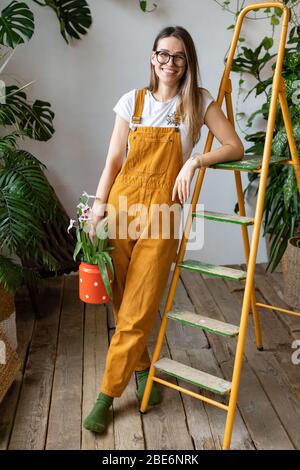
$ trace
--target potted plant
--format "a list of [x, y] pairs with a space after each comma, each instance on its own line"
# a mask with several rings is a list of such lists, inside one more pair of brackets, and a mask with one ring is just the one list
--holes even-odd
[[32, 102], [24, 92], [33, 82], [21, 85], [10, 84], [12, 77], [4, 73], [6, 67], [16, 52], [18, 46], [30, 40], [34, 33], [35, 26], [33, 13], [25, 3], [13, 1], [0, 12], [0, 185], [0, 284], [13, 295], [22, 284], [27, 286], [34, 311], [38, 316], [38, 298], [39, 280], [43, 277], [61, 274], [78, 268], [71, 258], [76, 241], [74, 237], [66, 234], [65, 228], [69, 218], [45, 174], [46, 166], [28, 151], [22, 149], [22, 140], [29, 138], [36, 141], [48, 141], [54, 133], [53, 121], [54, 115], [49, 102], [37, 99]]
[[[269, 260], [267, 269], [275, 270], [279, 264], [287, 248], [289, 239], [295, 236], [300, 226], [300, 196], [298, 192], [294, 169], [290, 166], [278, 164], [270, 167], [264, 205], [263, 234], [270, 241]], [[274, 60], [277, 54], [269, 52], [274, 42], [273, 37], [265, 36], [255, 50], [245, 46], [245, 38], [241, 38], [243, 44], [233, 62], [232, 71], [240, 73], [239, 88], [239, 97], [244, 83], [243, 73], [249, 75], [257, 82], [247, 93], [243, 101], [255, 90], [255, 96], [264, 95], [265, 99], [259, 109], [255, 110], [248, 118], [246, 124], [246, 130], [242, 130], [246, 141], [252, 144], [245, 153], [251, 155], [263, 155], [266, 134], [264, 130], [250, 132], [256, 119], [261, 117], [265, 122], [268, 118], [271, 96], [271, 88], [275, 65]], [[292, 10], [291, 25], [285, 50], [282, 74], [285, 84], [286, 94], [292, 125], [297, 147], [300, 143], [300, 127], [299, 123], [300, 111], [299, 103], [300, 43], [300, 33], [299, 20], [296, 11]], [[275, 122], [271, 154], [277, 156], [283, 156], [287, 159], [291, 158], [283, 117], [279, 107]], [[260, 175], [256, 173], [248, 173], [249, 183], [244, 192], [248, 197], [257, 192], [258, 183]], [[273, 36], [275, 26], [280, 23], [281, 9], [273, 9], [267, 8], [264, 13], [270, 14]], [[245, 113], [239, 112], [237, 116], [237, 122], [239, 126], [242, 118], [246, 117]], [[286, 0], [285, 3], [292, 6], [292, 0]], [[224, 8], [228, 3], [223, 1]]]
[[79, 296], [82, 301], [93, 304], [100, 304], [107, 303], [112, 297], [112, 290], [111, 285], [114, 278], [114, 270], [112, 260], [109, 253], [113, 248], [108, 245], [108, 216], [104, 217], [97, 225], [96, 233], [92, 243], [89, 237], [90, 223], [93, 215], [91, 208], [88, 204], [88, 200], [90, 197], [85, 191], [80, 198], [77, 207], [77, 221], [72, 219], [68, 228], [68, 233], [75, 224], [77, 241], [73, 255], [75, 261], [77, 256], [81, 251], [81, 262], [79, 268]]

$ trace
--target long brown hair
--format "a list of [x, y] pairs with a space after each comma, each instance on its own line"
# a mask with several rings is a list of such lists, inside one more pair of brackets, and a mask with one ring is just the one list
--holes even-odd
[[[198, 76], [200, 80], [200, 74], [196, 49], [192, 38], [188, 31], [182, 27], [178, 26], [168, 26], [161, 30], [155, 39], [152, 50], [156, 51], [160, 39], [173, 36], [182, 41], [183, 46], [187, 61], [186, 70], [180, 81], [178, 93], [179, 94], [183, 109], [183, 118], [186, 123], [189, 137], [193, 144], [194, 147], [200, 138], [201, 119], [202, 113], [200, 113], [198, 109], [202, 109], [202, 101], [198, 84]], [[151, 72], [149, 86], [147, 87], [152, 93], [158, 90], [158, 80], [154, 67], [150, 60]]]

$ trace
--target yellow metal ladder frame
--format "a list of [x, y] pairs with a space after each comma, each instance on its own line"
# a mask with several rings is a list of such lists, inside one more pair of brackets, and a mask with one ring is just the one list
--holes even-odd
[[[229, 401], [228, 405], [222, 403], [174, 384], [155, 376], [155, 364], [159, 359], [168, 322], [167, 314], [171, 309], [180, 273], [180, 266], [178, 266], [183, 260], [196, 206], [206, 170], [204, 167], [199, 170], [183, 235], [177, 256], [175, 267], [165, 305], [161, 323], [152, 359], [148, 378], [140, 410], [143, 414], [146, 411], [153, 382], [157, 382], [227, 411], [227, 416], [223, 444], [223, 449], [229, 449], [230, 446], [238, 394], [247, 329], [248, 318], [251, 302], [255, 330], [256, 344], [259, 351], [263, 348], [261, 331], [257, 307], [275, 309], [280, 312], [300, 316], [300, 313], [267, 304], [257, 303], [255, 293], [254, 276], [267, 181], [276, 113], [277, 98], [279, 98], [291, 156], [291, 160], [284, 160], [284, 164], [293, 165], [297, 182], [298, 189], [300, 194], [300, 165], [285, 93], [285, 85], [282, 76], [282, 68], [289, 20], [291, 15], [290, 10], [286, 5], [278, 2], [259, 2], [245, 7], [238, 16], [230, 49], [221, 82], [217, 99], [217, 103], [221, 106], [225, 95], [226, 108], [229, 120], [234, 126], [234, 118], [231, 97], [231, 81], [229, 77], [233, 59], [244, 18], [249, 11], [268, 8], [279, 8], [283, 9], [281, 32], [275, 71], [272, 84], [272, 92], [261, 168], [256, 171], [260, 173], [260, 178], [255, 215], [251, 244], [250, 248], [247, 226], [242, 225], [241, 229], [247, 268], [247, 272], [234, 365]], [[245, 216], [245, 210], [241, 177], [240, 170], [234, 170], [239, 210], [240, 216]], [[204, 154], [210, 151], [214, 136], [209, 132], [204, 149]]]

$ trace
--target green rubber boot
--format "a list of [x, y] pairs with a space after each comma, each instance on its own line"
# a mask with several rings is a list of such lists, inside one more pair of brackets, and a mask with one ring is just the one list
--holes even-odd
[[[135, 371], [135, 373], [137, 380], [138, 384], [136, 394], [137, 397], [140, 402], [142, 401], [150, 368], [148, 368], [148, 369], [140, 371]], [[160, 393], [157, 389], [155, 385], [153, 383], [148, 404], [151, 406], [161, 403], [162, 399], [162, 397]]]
[[83, 423], [84, 428], [91, 431], [98, 433], [102, 433], [106, 430], [107, 426], [107, 422], [108, 412], [109, 408], [113, 402], [113, 398], [101, 392], [100, 392], [98, 396], [95, 404], [91, 412], [85, 419]]

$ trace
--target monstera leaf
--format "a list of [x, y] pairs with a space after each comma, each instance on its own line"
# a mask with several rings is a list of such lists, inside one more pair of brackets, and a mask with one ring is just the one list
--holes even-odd
[[34, 139], [41, 141], [46, 141], [50, 139], [54, 132], [53, 123], [54, 113], [50, 108], [50, 103], [44, 101], [36, 100], [31, 106], [27, 101], [26, 94], [22, 91], [18, 91], [18, 87], [14, 86], [10, 86], [6, 88], [6, 104], [0, 105], [0, 125], [7, 125], [18, 124], [19, 128], [26, 132], [26, 135]]
[[66, 42], [69, 43], [68, 36], [77, 39], [81, 39], [80, 35], [86, 34], [88, 29], [91, 25], [92, 19], [90, 10], [86, 0], [45, 0], [45, 3], [42, 3], [38, 0], [32, 0], [42, 6], [48, 6], [54, 11], [58, 18], [60, 25], [60, 31]]
[[13, 0], [6, 8], [2, 10], [0, 18], [0, 44], [14, 48], [19, 44], [24, 43], [24, 38], [29, 39], [32, 37], [34, 30], [34, 18], [33, 14], [27, 5], [22, 2], [18, 2]]

